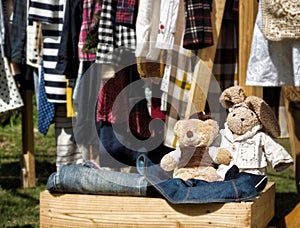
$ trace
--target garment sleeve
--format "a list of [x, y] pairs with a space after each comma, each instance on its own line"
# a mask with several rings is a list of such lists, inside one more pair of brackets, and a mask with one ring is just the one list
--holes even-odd
[[149, 43], [147, 43], [150, 39], [151, 16], [152, 13], [151, 8], [151, 2], [153, 1], [144, 0], [140, 0], [139, 10], [138, 12], [136, 26], [136, 36], [137, 42], [136, 53], [136, 57], [145, 57], [148, 52], [149, 47]]
[[157, 48], [166, 49], [172, 49], [173, 47], [175, 37], [174, 36], [176, 29], [177, 20], [179, 9], [179, 0], [162, 0], [160, 10], [160, 21], [158, 30], [159, 32], [157, 38], [157, 42], [156, 46]]
[[[293, 164], [293, 160], [291, 156], [286, 150], [285, 148], [278, 143], [272, 138], [268, 135], [267, 134], [263, 134], [262, 137], [262, 142], [266, 158], [271, 164], [273, 168], [277, 171], [281, 171], [282, 169], [282, 167], [287, 168], [291, 165]], [[283, 166], [282, 165], [282, 164], [287, 164]], [[281, 164], [280, 165], [280, 166], [277, 165]]]
[[63, 6], [59, 4], [59, 0], [31, 0], [30, 3], [28, 11], [28, 20], [30, 21], [34, 21], [49, 24], [56, 23], [58, 23], [54, 21], [57, 20], [60, 9], [58, 8], [63, 7]]
[[63, 35], [62, 35], [59, 49], [58, 54], [58, 59], [56, 67], [57, 72], [61, 74], [65, 74], [67, 79], [76, 79], [78, 75], [79, 63], [78, 52], [78, 48], [79, 36], [82, 20], [82, 18], [77, 16], [82, 14], [81, 0], [66, 0], [63, 28]]

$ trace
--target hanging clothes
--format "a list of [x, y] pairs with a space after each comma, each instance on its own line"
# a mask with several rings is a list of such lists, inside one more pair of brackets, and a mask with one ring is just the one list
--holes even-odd
[[[102, 8], [99, 25], [98, 36], [99, 41], [98, 43], [97, 52], [96, 63], [111, 64], [114, 66], [123, 65], [127, 64], [120, 64], [121, 61], [126, 61], [126, 59], [122, 59], [123, 53], [126, 50], [133, 53], [135, 49], [136, 45], [136, 34], [135, 29], [127, 27], [122, 25], [116, 24], [116, 2], [112, 0], [103, 0]], [[129, 65], [133, 64], [135, 61], [133, 62], [134, 59], [130, 59], [131, 63]]]
[[135, 56], [138, 58], [144, 58], [148, 60], [157, 61], [160, 53], [160, 49], [155, 47], [156, 42], [158, 33], [159, 22], [160, 8], [161, 0], [140, 0], [139, 8], [137, 16], [136, 27], [136, 38], [137, 42], [135, 52]]
[[12, 34], [11, 38], [12, 42], [11, 51], [11, 61], [18, 64], [23, 65], [26, 63], [26, 40], [27, 18], [27, 0], [20, 0], [18, 1], [14, 1], [14, 8], [12, 26]]
[[[153, 0], [149, 1], [145, 0], [141, 0], [139, 3], [139, 8], [137, 17], [136, 22], [136, 34], [137, 44], [135, 52], [136, 59], [138, 71], [141, 78], [148, 78], [154, 83], [158, 84], [163, 74], [164, 68], [164, 54], [159, 47], [156, 47], [157, 43], [160, 13], [161, 0]], [[151, 102], [147, 104], [151, 107]]]
[[1, 22], [0, 20], [1, 36], [0, 38], [1, 42], [1, 48], [2, 56], [7, 58], [10, 59], [11, 55], [11, 36], [10, 38], [11, 30], [11, 21], [13, 14], [13, 1], [7, 0], [0, 0], [0, 16]]
[[259, 2], [259, 7], [254, 29], [252, 42], [246, 77], [246, 85], [251, 86], [280, 86], [287, 85], [300, 86], [300, 39], [287, 39], [280, 41], [270, 41], [265, 38], [262, 31], [262, 25], [261, 2]]
[[40, 70], [39, 80], [40, 79], [38, 95], [38, 102], [39, 106], [38, 111], [38, 128], [39, 132], [45, 135], [47, 134], [49, 127], [52, 123], [55, 115], [55, 108], [53, 103], [48, 101], [45, 89], [44, 74], [43, 61]]
[[[97, 119], [100, 144], [100, 164], [106, 166], [119, 166], [130, 165], [135, 166], [136, 159], [140, 152], [145, 152], [146, 143], [142, 140], [148, 139], [151, 135], [149, 128], [149, 124], [152, 119], [151, 118], [146, 107], [143, 88], [144, 84], [143, 80], [139, 80], [135, 65], [131, 66], [125, 67], [123, 69], [117, 72], [113, 78], [102, 80], [98, 98], [97, 109]], [[113, 162], [114, 159], [118, 162]]]
[[117, 0], [116, 22], [118, 24], [122, 24], [125, 26], [133, 27], [135, 25], [136, 15], [136, 9], [137, 3], [136, 5], [136, 0]]
[[214, 119], [218, 121], [220, 126], [224, 125], [227, 115], [227, 114], [224, 108], [221, 104], [216, 104], [215, 101], [219, 99], [222, 91], [231, 86], [238, 84], [238, 22], [239, 15], [238, 14], [239, 9], [238, 6], [238, 0], [227, 0], [225, 6], [221, 27], [218, 39], [212, 72], [217, 84], [217, 89], [214, 89], [214, 81], [211, 82], [207, 96], [208, 105], [209, 111], [214, 117]]
[[[19, 108], [23, 106], [23, 101], [19, 92], [19, 90], [11, 73], [7, 59], [1, 57], [0, 60], [0, 115], [3, 115], [3, 113], [12, 110]], [[0, 49], [0, 56], [2, 56], [2, 53]]]
[[78, 44], [78, 52], [79, 60], [82, 61], [94, 61], [96, 60], [96, 56], [98, 40], [98, 31], [99, 23], [102, 7], [102, 0], [83, 0], [83, 15]]
[[166, 94], [169, 96], [168, 105], [166, 117], [166, 134], [164, 144], [165, 145], [171, 148], [176, 148], [177, 138], [174, 134], [174, 128], [175, 124], [179, 119], [183, 119], [185, 118], [191, 86], [193, 82], [193, 70], [195, 65], [196, 55], [189, 50], [180, 49], [179, 53], [173, 52], [172, 57], [172, 66], [177, 66], [176, 68], [171, 66], [170, 72], [170, 76], [169, 80], [168, 90]]
[[0, 0], [0, 46], [2, 55], [0, 56], [2, 57], [4, 56], [5, 40], [5, 20], [4, 7], [3, 2], [4, 1]]
[[76, 113], [76, 120], [74, 123], [74, 130], [73, 128], [74, 135], [74, 139], [77, 144], [90, 145], [99, 145], [99, 140], [96, 127], [97, 114], [96, 110], [101, 80], [101, 74], [102, 68], [101, 64], [94, 64], [90, 61], [82, 61], [80, 69], [80, 75], [77, 80], [76, 86], [74, 90], [73, 98], [74, 102], [74, 109]]
[[66, 108], [64, 104], [56, 104], [55, 107], [55, 115], [54, 119], [55, 127], [56, 151], [56, 166], [57, 172], [62, 165], [78, 164], [82, 164], [83, 160], [82, 155], [78, 148], [76, 144], [72, 141], [73, 129], [72, 121], [69, 120], [71, 119], [66, 117]]
[[219, 37], [214, 60], [213, 71], [214, 76], [219, 82], [221, 90], [222, 91], [227, 88], [236, 84], [237, 84], [237, 78], [238, 74], [237, 70], [238, 54], [238, 0], [230, 0], [226, 2]]
[[179, 6], [179, 0], [163, 0], [161, 1], [160, 10], [160, 19], [158, 29], [158, 34], [157, 38], [156, 47], [159, 48], [169, 50], [173, 50], [174, 38], [175, 40], [174, 35], [176, 31], [176, 27], [178, 14]]
[[42, 35], [41, 24], [42, 23], [29, 21], [27, 19], [28, 25], [27, 23], [26, 43], [26, 64], [31, 66], [34, 67], [39, 68], [41, 64], [42, 58], [42, 42], [43, 44]]
[[212, 10], [212, 0], [184, 0], [185, 10], [185, 16], [186, 20], [184, 36], [183, 47], [189, 49], [195, 50], [205, 48], [213, 45], [213, 35], [211, 19], [210, 15]]
[[193, 76], [193, 72], [195, 61], [195, 54], [190, 50], [182, 48], [183, 37], [185, 25], [184, 8], [184, 2], [180, 0], [178, 12], [178, 16], [176, 28], [176, 32], [174, 35], [174, 50], [168, 50], [166, 58], [166, 65], [161, 85], [161, 89], [163, 92], [161, 106], [161, 110], [166, 111], [165, 121], [166, 123], [164, 145], [170, 148], [176, 148], [177, 139], [174, 134], [174, 128], [176, 121], [185, 117], [186, 109]]
[[49, 102], [58, 103], [66, 103], [66, 76], [57, 72], [56, 66], [58, 59], [58, 53], [60, 45], [63, 26], [65, 4], [67, 0], [41, 0], [31, 0], [29, 10], [28, 21], [42, 22], [43, 47], [42, 52], [44, 64], [45, 89]]
[[78, 50], [78, 44], [81, 25], [82, 19], [82, 0], [66, 0], [66, 3], [64, 7], [64, 12], [63, 25], [58, 53], [58, 58], [56, 66], [56, 72], [60, 74], [64, 74], [67, 79], [76, 79], [78, 74], [79, 65]]
[[102, 121], [106, 121], [110, 123], [128, 123], [128, 131], [132, 130], [139, 134], [145, 138], [150, 137], [151, 133], [149, 132], [148, 125], [151, 120], [145, 104], [145, 97], [143, 88], [144, 84], [143, 80], [138, 80], [137, 71], [133, 68], [136, 66], [128, 66], [119, 71], [115, 74], [114, 78], [101, 80], [101, 83], [98, 97], [97, 110], [97, 122]]

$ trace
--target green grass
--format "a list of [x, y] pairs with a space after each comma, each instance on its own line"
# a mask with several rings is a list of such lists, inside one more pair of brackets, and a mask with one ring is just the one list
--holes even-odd
[[[0, 162], [1, 166], [0, 171], [0, 227], [39, 227], [39, 193], [44, 190], [47, 179], [50, 174], [55, 171], [55, 150], [54, 129], [52, 125], [46, 137], [35, 130], [34, 137], [35, 154], [37, 186], [35, 188], [25, 189], [21, 188], [20, 171], [20, 157], [22, 152], [21, 124], [19, 116], [16, 113], [11, 121], [3, 127], [0, 127]], [[268, 173], [268, 180], [276, 183], [275, 215], [269, 225], [275, 226], [293, 209], [298, 202], [296, 192], [294, 172], [292, 167], [282, 172], [277, 173], [269, 166]], [[277, 141], [284, 146], [290, 152], [289, 139], [281, 139]], [[34, 116], [35, 126], [36, 128], [36, 116]]]
[[48, 133], [45, 137], [36, 130], [37, 121], [35, 115], [34, 118], [35, 127], [34, 134], [35, 170], [37, 180], [35, 188], [24, 189], [21, 185], [20, 170], [20, 160], [22, 153], [22, 140], [20, 114], [15, 112], [11, 121], [9, 121], [0, 127], [0, 227], [39, 227], [39, 193], [44, 190], [49, 175], [56, 170], [55, 164], [56, 154], [55, 146], [54, 129], [52, 125], [50, 128]]

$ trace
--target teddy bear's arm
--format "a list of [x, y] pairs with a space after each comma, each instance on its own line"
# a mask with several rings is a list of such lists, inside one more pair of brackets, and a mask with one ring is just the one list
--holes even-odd
[[163, 156], [163, 157], [160, 162], [160, 167], [166, 171], [170, 171], [174, 170], [177, 166], [181, 157], [181, 151], [179, 147], [176, 148], [176, 149]]

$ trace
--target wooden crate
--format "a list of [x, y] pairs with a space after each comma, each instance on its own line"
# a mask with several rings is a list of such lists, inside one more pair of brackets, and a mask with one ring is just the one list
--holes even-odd
[[265, 228], [274, 215], [275, 191], [275, 183], [269, 182], [260, 197], [251, 202], [229, 203], [193, 204], [177, 205], [169, 204], [166, 200], [159, 198], [136, 197], [122, 196], [97, 195], [75, 194], [51, 194], [47, 191], [40, 192], [40, 227], [138, 227], [220, 227], [260, 227]]

